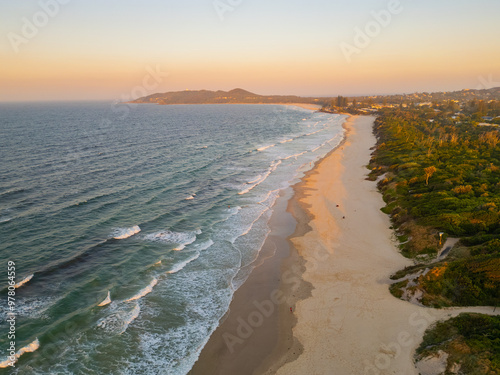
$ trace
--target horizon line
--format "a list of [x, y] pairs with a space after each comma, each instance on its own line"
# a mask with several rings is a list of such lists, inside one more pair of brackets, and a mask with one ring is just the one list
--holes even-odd
[[[296, 96], [300, 98], [334, 98], [340, 96], [348, 98], [369, 97], [405, 95], [409, 95], [427, 93], [431, 94], [434, 93], [445, 93], [467, 91], [478, 91], [485, 90], [500, 89], [500, 87], [480, 88], [482, 89], [465, 88], [457, 90], [425, 91], [416, 91], [409, 93], [394, 92], [385, 94], [379, 93], [348, 95], [339, 94], [325, 95], [310, 95], [284, 94], [259, 94], [237, 87], [228, 91], [217, 89], [219, 90], [199, 89], [188, 89], [162, 92], [158, 92], [144, 96], [145, 97], [157, 94], [162, 94], [175, 92], [190, 91], [196, 92], [197, 91], [209, 91], [213, 92], [222, 91], [227, 92], [238, 89], [244, 90], [260, 96]], [[88, 98], [84, 99], [38, 99], [16, 100], [0, 100], [0, 103], [58, 103], [95, 102], [104, 102], [117, 101], [117, 98], [101, 99], [93, 99]], [[144, 97], [140, 97], [133, 100], [137, 100]]]

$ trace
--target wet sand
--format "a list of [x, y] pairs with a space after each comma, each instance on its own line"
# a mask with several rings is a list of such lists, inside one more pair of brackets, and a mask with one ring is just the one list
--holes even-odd
[[297, 300], [310, 295], [310, 286], [299, 277], [304, 269], [303, 261], [291, 247], [288, 238], [296, 229], [296, 221], [287, 210], [288, 202], [293, 192], [291, 188], [283, 192], [273, 208], [273, 214], [270, 220], [271, 232], [266, 241], [256, 263], [256, 267], [245, 282], [235, 293], [228, 312], [202, 351], [198, 360], [189, 374], [194, 375], [249, 375], [267, 369], [272, 362], [265, 362], [272, 352], [276, 354], [269, 360], [275, 362], [275, 356], [285, 353], [296, 345], [297, 356], [302, 350], [292, 334], [292, 327], [296, 318], [290, 311], [290, 306], [293, 310]]

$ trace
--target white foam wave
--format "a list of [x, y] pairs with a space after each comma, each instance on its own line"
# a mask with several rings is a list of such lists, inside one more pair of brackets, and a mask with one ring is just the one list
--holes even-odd
[[38, 338], [32, 342], [28, 345], [22, 348], [15, 354], [14, 358], [9, 358], [6, 360], [0, 363], [0, 368], [14, 367], [12, 365], [16, 363], [21, 356], [25, 353], [28, 353], [36, 351], [40, 346], [40, 342], [39, 342]]
[[128, 310], [116, 311], [106, 317], [101, 319], [97, 322], [97, 326], [107, 332], [112, 333], [121, 334], [125, 332], [130, 324], [139, 316], [140, 312], [140, 307], [138, 303], [135, 303], [133, 308]]
[[284, 140], [279, 143], [281, 144], [291, 142], [295, 139], [293, 138], [285, 140]]
[[296, 159], [300, 156], [307, 153], [309, 151], [304, 151], [302, 152], [297, 154], [291, 155], [283, 159], [283, 160], [287, 160], [291, 158], [295, 158]]
[[4, 223], [8, 222], [12, 220], [12, 218], [2, 218], [1, 220], [0, 218], [0, 223]]
[[326, 142], [329, 143], [330, 143], [340, 137], [340, 135], [337, 135], [335, 136]]
[[167, 271], [168, 274], [173, 274], [178, 272], [187, 266], [187, 264], [188, 264], [197, 259], [200, 255], [200, 253], [195, 253], [197, 254], [190, 258], [189, 258], [174, 266], [171, 270]]
[[[48, 309], [52, 307], [55, 303], [60, 300], [60, 297], [55, 298], [55, 297], [46, 296], [42, 298], [37, 297], [33, 298], [28, 297], [26, 298], [20, 298], [16, 300], [16, 313], [17, 317], [25, 317], [28, 319], [38, 319], [45, 320], [49, 317], [46, 313]], [[10, 310], [6, 302], [7, 301], [0, 301], [0, 315], [6, 315]]]
[[259, 185], [263, 182], [270, 176], [272, 172], [274, 172], [277, 168], [282, 162], [281, 160], [277, 160], [279, 161], [274, 161], [270, 166], [266, 173], [258, 180], [252, 185], [243, 190], [238, 193], [239, 195], [243, 195], [247, 193]]
[[140, 308], [139, 304], [137, 304], [133, 307], [135, 308], [125, 317], [124, 322], [124, 327], [122, 331], [119, 333], [121, 334], [126, 331], [126, 330], [131, 323], [139, 316], [140, 312]]
[[16, 289], [19, 288], [27, 283], [33, 278], [34, 274], [32, 274], [28, 276], [18, 283], [17, 282], [14, 286]]
[[314, 152], [323, 147], [327, 144], [331, 144], [330, 143], [338, 138], [338, 135], [336, 135], [336, 136], [326, 141], [314, 149], [310, 151]]
[[135, 224], [135, 226], [128, 228], [118, 228], [113, 232], [112, 237], [117, 240], [121, 239], [125, 239], [130, 237], [140, 232], [141, 230], [139, 226]]
[[234, 206], [230, 208], [229, 209], [230, 215], [233, 216], [238, 214], [242, 209], [242, 207], [240, 206]]
[[[280, 191], [280, 189], [274, 189], [276, 190], [272, 190], [267, 193], [264, 199], [261, 200], [257, 203], [270, 207], [272, 207], [278, 196]], [[270, 202], [267, 204], [264, 203], [270, 199], [271, 198], [272, 198]]]
[[130, 298], [126, 300], [125, 301], [125, 302], [129, 302], [137, 300], [152, 292], [153, 288], [158, 282], [158, 281], [156, 278], [152, 280], [149, 285], [139, 291], [137, 294]]
[[262, 178], [262, 175], [259, 175], [252, 180], [247, 182], [247, 184], [252, 184], [258, 181]]
[[237, 237], [242, 237], [247, 235], [252, 229], [254, 225], [266, 212], [270, 210], [270, 207], [266, 207], [250, 224], [245, 231], [244, 231]]
[[276, 144], [272, 144], [272, 145], [265, 146], [263, 147], [257, 148], [257, 151], [263, 151], [265, 150], [273, 147], [277, 145]]
[[194, 248], [199, 251], [203, 251], [211, 247], [214, 243], [214, 241], [210, 239], [211, 240], [206, 241], [202, 243], [201, 243]]
[[173, 244], [179, 244], [174, 250], [179, 251], [183, 249], [188, 245], [196, 241], [197, 235], [203, 233], [199, 229], [193, 232], [175, 232], [168, 230], [166, 230], [146, 235], [145, 239], [150, 241], [170, 243]]
[[317, 131], [305, 134], [302, 136], [310, 136], [318, 133], [322, 131], [324, 129], [319, 129], [321, 130], [317, 130]]
[[104, 306], [105, 306], [111, 303], [110, 292], [109, 290], [107, 296], [102, 302], [97, 305], [101, 307]]

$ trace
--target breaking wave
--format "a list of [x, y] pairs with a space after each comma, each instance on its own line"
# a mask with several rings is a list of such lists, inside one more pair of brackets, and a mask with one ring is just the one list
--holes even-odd
[[135, 226], [128, 228], [118, 228], [113, 232], [112, 237], [117, 240], [124, 239], [128, 238], [140, 232], [141, 230], [139, 226], [135, 224]]

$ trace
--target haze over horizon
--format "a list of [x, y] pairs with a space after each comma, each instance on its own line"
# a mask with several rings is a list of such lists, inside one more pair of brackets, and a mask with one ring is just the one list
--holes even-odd
[[500, 85], [500, 50], [498, 46], [500, 3], [494, 0], [464, 1], [444, 0], [438, 3], [427, 0], [412, 2], [408, 0], [366, 0], [351, 2], [346, 0], [280, 1], [269, 3], [262, 0], [195, 0], [186, 2], [153, 0], [141, 3], [129, 0], [103, 2], [68, 0], [30, 0], [22, 2], [5, 2], [0, 5], [0, 101], [65, 100], [120, 100], [160, 92], [201, 89], [226, 91], [238, 88], [265, 95], [333, 96], [338, 95], [364, 95], [461, 90], [467, 88], [488, 88]]

